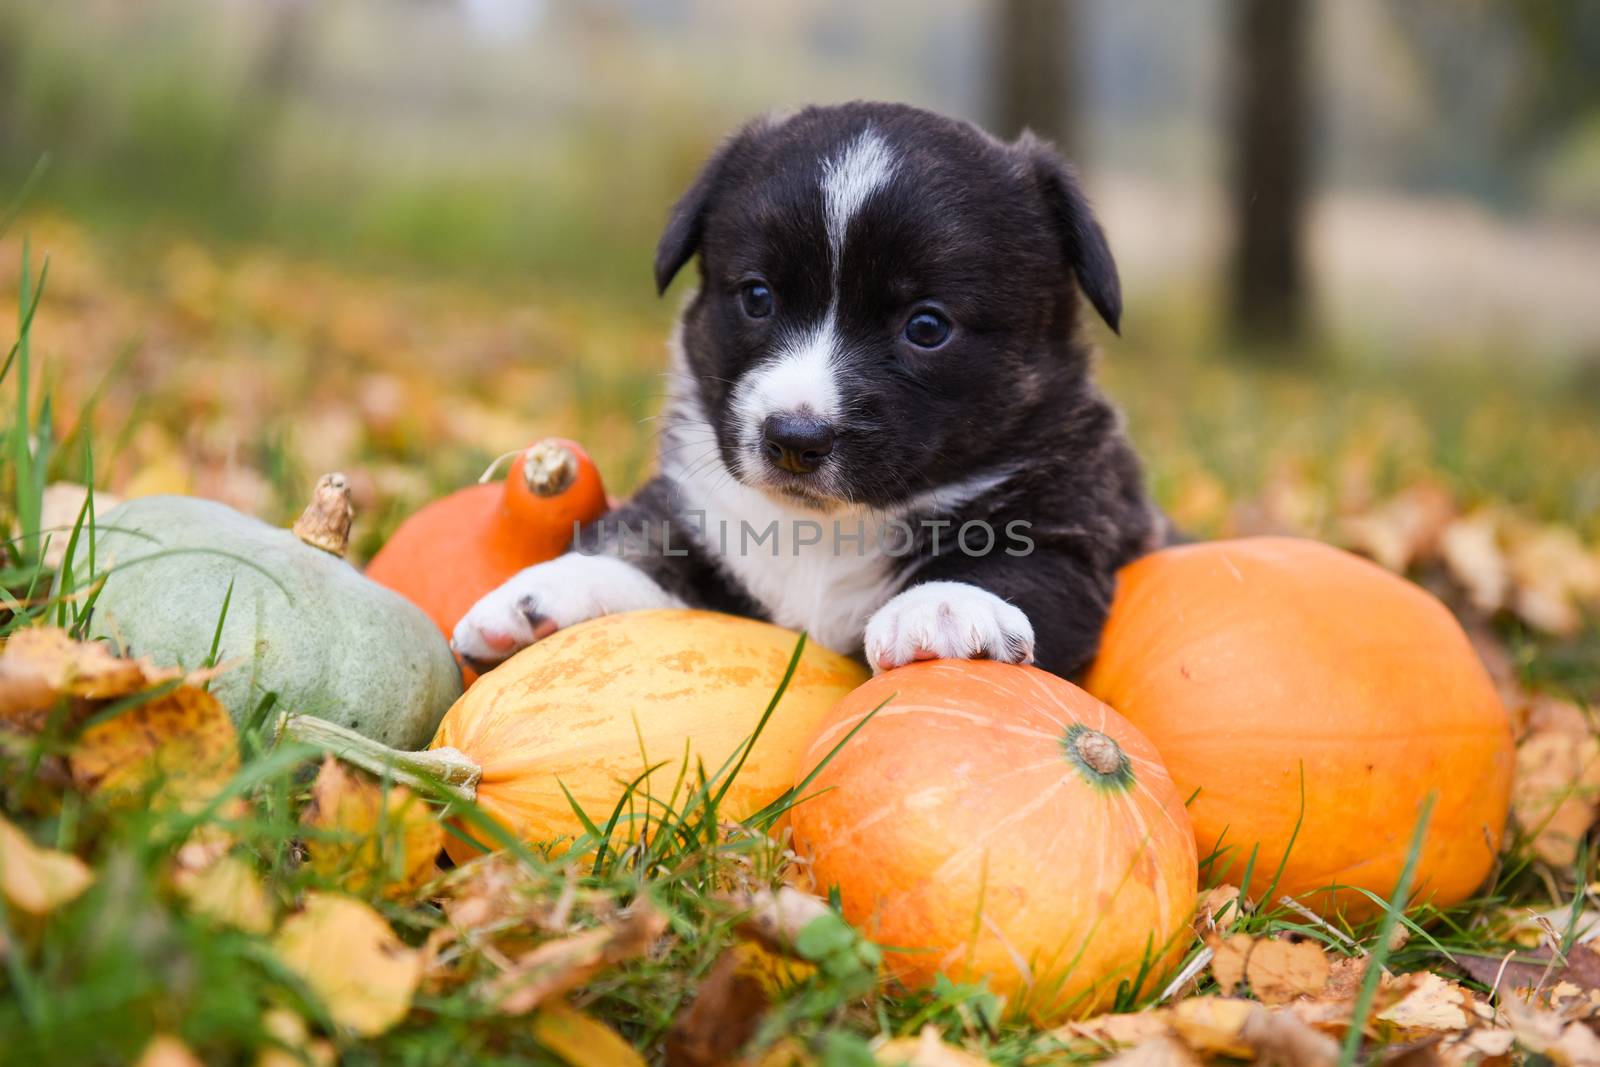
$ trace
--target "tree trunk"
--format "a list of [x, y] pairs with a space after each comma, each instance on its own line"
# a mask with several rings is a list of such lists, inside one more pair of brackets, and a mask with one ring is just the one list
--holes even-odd
[[1293, 340], [1303, 330], [1305, 313], [1304, 237], [1308, 176], [1309, 104], [1307, 59], [1310, 0], [1236, 0], [1233, 49], [1237, 80], [1233, 105], [1234, 170], [1233, 187], [1236, 241], [1232, 271], [1232, 324], [1237, 334], [1249, 340], [1273, 344]]
[[1054, 141], [1069, 155], [1078, 147], [1071, 98], [1076, 94], [1071, 33], [1074, 0], [995, 0], [990, 77], [990, 124], [994, 134], [1012, 139], [1025, 128]]

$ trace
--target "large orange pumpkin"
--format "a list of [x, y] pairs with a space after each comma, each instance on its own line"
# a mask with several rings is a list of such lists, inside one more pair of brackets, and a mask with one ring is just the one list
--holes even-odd
[[366, 567], [366, 576], [406, 597], [422, 609], [449, 638], [460, 618], [483, 596], [526, 567], [555, 558], [567, 550], [576, 526], [596, 520], [607, 510], [605, 494], [597, 468], [581, 447], [571, 441], [550, 437], [515, 455], [504, 480], [464, 488], [424, 507], [403, 522]]
[[1325, 891], [1334, 883], [1389, 896], [1396, 886], [1427, 794], [1436, 794], [1416, 877], [1417, 896], [1443, 906], [1464, 899], [1482, 882], [1494, 861], [1507, 815], [1514, 754], [1508, 717], [1486, 672], [1453, 615], [1426, 591], [1360, 558], [1316, 542], [1283, 538], [1257, 538], [1168, 548], [1123, 569], [1099, 653], [1084, 685], [1131, 720], [1155, 742], [1188, 804], [1202, 855], [1222, 846], [1227, 877], [1238, 884], [1251, 853], [1257, 853], [1249, 891], [1260, 895], [1283, 863], [1275, 894], [1298, 898], [1324, 914], [1370, 915], [1377, 905], [1355, 890]]
[[930, 661], [890, 671], [854, 691], [829, 715], [802, 762], [814, 768], [877, 706], [888, 702], [829, 761], [790, 816], [796, 847], [821, 892], [837, 885], [845, 916], [890, 951], [885, 960], [898, 979], [913, 987], [927, 986], [941, 973], [961, 982], [981, 979], [1040, 1024], [1104, 1008], [1122, 984], [1150, 989], [1186, 950], [1197, 885], [1196, 847], [1180, 796], [1149, 742], [1119, 715], [1072, 684], [1036, 669], [984, 661]]

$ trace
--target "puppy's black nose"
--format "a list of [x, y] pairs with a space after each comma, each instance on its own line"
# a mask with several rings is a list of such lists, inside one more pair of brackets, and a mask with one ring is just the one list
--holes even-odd
[[798, 474], [807, 474], [815, 471], [833, 450], [835, 441], [835, 432], [828, 422], [809, 414], [775, 414], [768, 417], [763, 424], [763, 448], [768, 459], [783, 470]]

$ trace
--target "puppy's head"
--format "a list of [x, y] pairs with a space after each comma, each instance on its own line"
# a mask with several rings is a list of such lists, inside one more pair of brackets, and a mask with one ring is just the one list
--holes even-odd
[[755, 122], [721, 145], [672, 213], [656, 254], [655, 279], [662, 290], [698, 251], [702, 284], [684, 315], [682, 340], [693, 391], [726, 467], [744, 483], [822, 509], [851, 504], [885, 508], [1004, 464], [1041, 419], [1063, 420], [1087, 369], [1076, 339], [1078, 290], [1115, 330], [1122, 301], [1113, 258], [1070, 167], [1047, 145], [1027, 135], [1013, 144], [1000, 143], [969, 125], [905, 106], [856, 103]]

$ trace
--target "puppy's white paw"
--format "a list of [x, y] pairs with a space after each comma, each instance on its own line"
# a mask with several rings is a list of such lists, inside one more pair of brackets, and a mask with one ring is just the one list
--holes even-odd
[[471, 664], [487, 666], [500, 662], [521, 649], [563, 628], [612, 612], [684, 606], [641, 571], [616, 557], [570, 553], [554, 560], [525, 569], [479, 600], [456, 625], [451, 647]]
[[1030, 621], [1019, 608], [976, 586], [960, 582], [930, 582], [910, 588], [896, 596], [874, 614], [865, 629], [866, 656], [875, 671], [888, 670], [916, 660], [987, 658], [1009, 663], [1033, 662], [1034, 633]]

